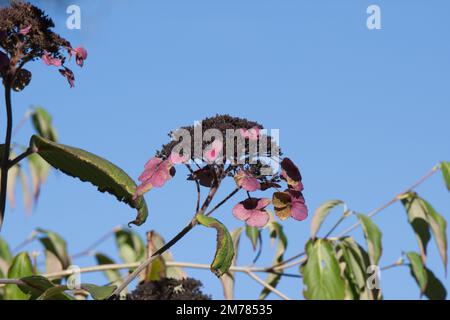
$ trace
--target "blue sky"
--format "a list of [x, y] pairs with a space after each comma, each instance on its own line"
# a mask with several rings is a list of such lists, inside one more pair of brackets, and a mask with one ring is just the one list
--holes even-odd
[[[94, 152], [119, 165], [136, 179], [144, 164], [166, 140], [167, 131], [217, 113], [227, 113], [257, 121], [269, 128], [280, 128], [280, 142], [285, 154], [299, 164], [303, 175], [307, 202], [311, 211], [328, 199], [342, 199], [355, 211], [367, 213], [389, 200], [417, 180], [441, 160], [450, 160], [448, 121], [450, 117], [450, 43], [446, 40], [450, 30], [448, 19], [450, 4], [446, 1], [343, 1], [207, 0], [115, 1], [81, 1], [82, 30], [65, 29], [65, 8], [51, 5], [48, 12], [55, 16], [56, 30], [75, 43], [83, 44], [90, 52], [84, 69], [76, 69], [76, 89], [70, 89], [57, 71], [37, 62], [32, 65], [33, 81], [23, 93], [14, 95], [14, 111], [16, 123], [31, 105], [42, 105], [52, 112], [61, 142]], [[13, 211], [9, 210], [2, 234], [12, 245], [19, 243], [37, 226], [57, 231], [67, 239], [71, 253], [81, 251], [114, 226], [133, 220], [134, 212], [110, 196], [96, 192], [94, 187], [53, 172], [45, 185], [37, 209], [27, 217], [20, 206]], [[182, 169], [176, 177], [162, 189], [152, 191], [146, 196], [150, 211], [148, 222], [135, 230], [144, 235], [146, 230], [155, 229], [168, 239], [178, 232], [191, 217], [196, 195], [194, 185], [184, 181]], [[384, 252], [381, 266], [396, 262], [402, 251], [419, 250], [401, 204], [396, 204], [379, 215], [374, 221], [383, 229]], [[214, 253], [214, 234], [199, 227], [171, 250], [178, 261], [209, 263]], [[407, 268], [399, 268], [382, 273], [384, 296], [389, 299], [417, 299], [419, 292]], [[447, 218], [450, 210], [449, 196], [440, 176], [436, 175], [416, 190]], [[289, 237], [288, 256], [300, 252], [309, 235], [310, 219], [305, 222], [285, 221], [284, 226]], [[219, 281], [207, 271], [188, 270], [189, 275], [201, 279], [205, 290], [215, 298], [223, 297]], [[244, 275], [238, 275], [236, 298], [251, 299], [258, 297], [261, 288]], [[382, 30], [369, 31], [366, 27], [366, 7], [375, 3], [382, 8]], [[430, 243], [428, 265], [450, 290], [435, 244]], [[302, 298], [300, 281], [291, 279], [280, 282], [279, 289], [292, 298]], [[231, 203], [216, 215], [232, 229], [242, 225], [231, 216]], [[249, 242], [244, 239], [238, 264], [249, 265], [253, 258]], [[274, 253], [266, 236], [264, 253], [258, 264], [269, 265]], [[14, 139], [25, 144], [32, 130], [28, 125]], [[112, 239], [100, 247], [100, 251], [116, 256]], [[85, 275], [82, 280], [99, 283], [106, 282], [102, 275]], [[74, 262], [82, 266], [93, 265], [93, 258], [84, 258]], [[361, 241], [362, 235], [359, 230], [352, 233]]]

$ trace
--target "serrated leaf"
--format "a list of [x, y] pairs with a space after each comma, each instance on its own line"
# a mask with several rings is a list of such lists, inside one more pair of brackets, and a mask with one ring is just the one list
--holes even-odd
[[43, 107], [38, 107], [33, 110], [32, 117], [32, 123], [36, 131], [40, 136], [53, 142], [57, 142], [58, 138], [57, 132], [52, 123], [52, 117]]
[[417, 238], [422, 259], [425, 264], [426, 260], [427, 252], [427, 247], [429, 242], [431, 238], [431, 235], [428, 223], [426, 211], [425, 210], [423, 204], [418, 196], [414, 193], [410, 193], [401, 200], [407, 212], [408, 220], [414, 231]]
[[[117, 284], [122, 281], [121, 280], [121, 273], [117, 270], [105, 270], [103, 272], [107, 278], [110, 284]], [[97, 253], [95, 254], [95, 258], [96, 260], [98, 265], [104, 265], [115, 264], [115, 261], [110, 258], [106, 255], [101, 253]]]
[[222, 223], [215, 219], [204, 215], [197, 215], [196, 218], [199, 223], [200, 224], [206, 227], [216, 229], [217, 233], [216, 247], [216, 251], [214, 259], [211, 265], [211, 270], [216, 276], [220, 277], [228, 271], [232, 263], [234, 255], [233, 241], [229, 232], [225, 226]]
[[442, 162], [441, 164], [441, 168], [444, 180], [446, 184], [448, 190], [450, 191], [450, 162]]
[[320, 228], [326, 218], [334, 208], [340, 205], [344, 204], [344, 202], [340, 200], [330, 200], [321, 205], [315, 212], [312, 219], [311, 226], [311, 239], [315, 239]]
[[328, 240], [324, 239], [319, 239], [314, 242], [310, 240], [306, 245], [307, 261], [301, 270], [303, 275], [305, 289], [304, 290], [304, 295], [307, 300], [343, 300], [345, 297], [345, 282], [341, 275], [339, 264], [334, 251], [332, 243]]
[[368, 251], [372, 266], [373, 265], [378, 265], [382, 252], [382, 232], [372, 220], [373, 219], [361, 214], [357, 215], [361, 222], [365, 237], [368, 248]]
[[115, 238], [117, 247], [119, 250], [119, 254], [122, 260], [126, 263], [138, 262], [144, 259], [145, 255], [145, 247], [144, 243], [139, 235], [135, 232], [131, 230], [119, 230], [115, 232]]
[[126, 203], [132, 207], [137, 209], [138, 213], [136, 219], [129, 223], [139, 225], [144, 223], [148, 215], [148, 211], [146, 203], [143, 197], [139, 197], [135, 200], [133, 199], [136, 189], [136, 183], [120, 168], [108, 161], [98, 156], [84, 150], [56, 143], [38, 136], [34, 135], [31, 140], [30, 145], [36, 147], [39, 155], [52, 166], [70, 176], [79, 178], [82, 181], [88, 181], [97, 187], [100, 192], [107, 192], [115, 196], [118, 200]]
[[250, 241], [252, 245], [253, 251], [256, 251], [258, 245], [258, 241], [260, 238], [260, 229], [256, 227], [246, 226], [246, 235], [247, 237]]
[[[220, 279], [224, 292], [224, 296], [225, 300], [233, 300], [234, 296], [235, 273], [230, 270], [224, 274]], [[233, 243], [233, 247], [235, 254], [233, 258], [231, 266], [236, 265], [237, 255], [238, 257], [238, 251], [240, 240], [243, 230], [243, 228], [239, 228], [231, 231], [231, 236]]]
[[[30, 257], [29, 257], [28, 253], [24, 252], [15, 256], [8, 271], [8, 279], [20, 279], [26, 277], [32, 276], [34, 272]], [[5, 285], [5, 293], [4, 295], [6, 300], [27, 300], [30, 298], [30, 294], [26, 294], [16, 285]]]
[[426, 291], [428, 280], [426, 267], [424, 265], [420, 255], [414, 252], [408, 252], [406, 255], [410, 263], [410, 269], [411, 273], [418, 285], [422, 294]]
[[67, 245], [65, 240], [58, 234], [54, 232], [38, 228], [36, 231], [40, 234], [39, 240], [46, 250], [47, 250], [54, 254], [59, 260], [61, 264], [64, 269], [68, 268], [71, 264], [70, 258], [67, 249]]
[[[284, 259], [284, 254], [286, 250], [288, 242], [282, 226], [278, 222], [273, 221], [268, 224], [269, 235], [272, 241], [277, 241], [277, 245], [275, 253], [275, 257], [273, 261], [272, 265], [276, 265], [281, 263]], [[265, 282], [269, 284], [273, 287], [276, 288], [282, 276], [278, 274], [269, 273], [269, 274]], [[271, 291], [266, 288], [264, 288], [261, 293], [259, 299], [262, 300], [266, 298], [271, 292]], [[277, 272], [282, 273], [284, 269], [279, 269]]]

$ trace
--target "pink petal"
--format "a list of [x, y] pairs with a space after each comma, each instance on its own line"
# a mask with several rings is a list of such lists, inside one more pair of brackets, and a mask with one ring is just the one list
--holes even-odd
[[249, 219], [246, 220], [247, 225], [254, 227], [262, 228], [263, 227], [269, 222], [269, 215], [266, 211], [258, 210], [252, 210], [251, 214]]
[[256, 190], [260, 189], [260, 184], [258, 180], [252, 176], [248, 176], [242, 179], [242, 188], [247, 191], [252, 192], [256, 191]]
[[[45, 64], [49, 66], [53, 65], [54, 66], [59, 67], [62, 65], [62, 61], [60, 59], [54, 58], [51, 57], [50, 53], [49, 53], [46, 51], [44, 51], [44, 56], [43, 54], [42, 59]], [[64, 73], [63, 75], [65, 76]]]
[[188, 160], [187, 156], [182, 156], [178, 153], [174, 152], [172, 152], [169, 158], [172, 164], [177, 164], [186, 163]]
[[208, 162], [214, 162], [218, 157], [223, 148], [223, 142], [217, 139], [208, 147], [204, 154], [205, 157]]
[[30, 31], [31, 29], [31, 25], [30, 25], [26, 27], [21, 29], [19, 32], [19, 33], [23, 35], [27, 35]]
[[260, 128], [256, 127], [255, 127], [248, 130], [246, 129], [240, 129], [240, 133], [242, 137], [253, 141], [258, 140], [260, 133]]
[[253, 210], [249, 210], [245, 209], [244, 205], [240, 203], [235, 206], [234, 207], [232, 210], [233, 215], [238, 219], [244, 221], [248, 219], [249, 218], [252, 211]]
[[259, 199], [257, 204], [256, 209], [262, 210], [263, 209], [268, 206], [271, 202], [271, 200], [267, 198], [263, 198]]
[[303, 202], [300, 200], [294, 200], [291, 205], [291, 216], [296, 220], [301, 221], [305, 220], [308, 216], [308, 210], [304, 202], [303, 200]]

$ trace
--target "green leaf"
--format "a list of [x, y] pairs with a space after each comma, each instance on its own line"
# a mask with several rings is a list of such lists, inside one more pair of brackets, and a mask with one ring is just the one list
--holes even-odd
[[[34, 272], [30, 257], [29, 257], [28, 253], [24, 252], [15, 256], [12, 262], [8, 272], [8, 279], [20, 279], [25, 277], [32, 276]], [[16, 285], [6, 285], [5, 288], [5, 300], [28, 300], [30, 297], [30, 295], [25, 293]]]
[[448, 260], [447, 253], [447, 231], [446, 233], [447, 225], [446, 220], [438, 213], [435, 210], [427, 201], [422, 199], [424, 205], [426, 209], [427, 214], [428, 222], [430, 226], [434, 237], [442, 260], [444, 265], [445, 270], [447, 270], [447, 264]]
[[367, 243], [370, 260], [372, 265], [378, 265], [382, 252], [382, 233], [375, 223], [368, 217], [361, 214], [357, 215], [361, 222], [364, 233], [365, 238]]
[[343, 300], [345, 297], [345, 282], [341, 275], [339, 264], [334, 251], [332, 243], [328, 240], [324, 239], [319, 239], [314, 242], [310, 240], [306, 246], [307, 260], [305, 264], [302, 268], [302, 272], [305, 286], [304, 293], [305, 298], [309, 300]]
[[428, 299], [433, 300], [445, 300], [447, 295], [447, 292], [444, 285], [443, 285], [439, 279], [437, 279], [433, 272], [431, 270], [427, 269], [427, 277], [428, 281], [426, 290], [425, 290], [424, 294]]
[[[73, 298], [62, 291], [64, 290], [56, 290], [61, 286], [55, 286], [51, 281], [46, 278], [42, 276], [31, 276], [20, 279], [26, 284], [19, 286], [23, 293], [29, 295], [31, 300], [42, 299], [43, 295], [45, 298], [45, 300], [51, 299], [52, 300], [73, 300]], [[48, 293], [52, 292], [52, 294]], [[49, 290], [54, 289], [51, 291]]]
[[[110, 284], [117, 284], [121, 282], [121, 273], [117, 270], [107, 270], [103, 272], [107, 278]], [[97, 253], [95, 254], [95, 258], [96, 260], [98, 265], [104, 265], [115, 264], [115, 261], [108, 257], [108, 256], [101, 253]]]
[[136, 183], [121, 169], [107, 160], [86, 151], [76, 148], [56, 143], [41, 137], [34, 135], [31, 140], [30, 145], [36, 148], [39, 155], [52, 166], [70, 176], [79, 178], [82, 181], [87, 181], [98, 187], [98, 191], [107, 192], [115, 196], [118, 200], [126, 203], [132, 207], [137, 209], [138, 213], [136, 219], [129, 223], [139, 225], [144, 223], [148, 215], [148, 211], [146, 203], [143, 197], [139, 197], [135, 200], [133, 199], [136, 189]]
[[12, 261], [13, 257], [11, 251], [7, 242], [1, 237], [0, 238], [0, 258], [4, 260], [6, 263], [10, 263]]
[[211, 270], [216, 276], [220, 277], [228, 271], [232, 263], [234, 255], [233, 241], [229, 232], [225, 226], [222, 223], [215, 219], [204, 215], [197, 215], [196, 218], [199, 223], [204, 226], [210, 228], [216, 229], [217, 233], [217, 246], [215, 256], [213, 261], [211, 265]]
[[427, 253], [427, 247], [429, 242], [431, 238], [431, 235], [428, 223], [427, 216], [425, 209], [421, 200], [415, 193], [409, 193], [401, 200], [407, 212], [408, 220], [414, 231], [418, 242], [422, 260], [425, 264]]
[[[235, 272], [229, 270], [228, 272], [224, 273], [220, 279], [224, 292], [224, 296], [225, 300], [233, 300], [234, 296], [235, 273]], [[238, 257], [238, 251], [240, 240], [243, 230], [243, 228], [239, 228], [231, 231], [231, 236], [233, 243], [233, 247], [235, 254], [233, 258], [231, 266], [236, 265], [237, 255]]]
[[348, 283], [348, 287], [346, 291], [346, 297], [347, 299], [350, 293], [354, 299], [367, 300], [373, 300], [380, 299], [382, 293], [377, 288], [369, 289], [367, 286], [367, 281], [370, 275], [367, 271], [371, 264], [369, 255], [352, 237], [345, 237], [340, 239], [336, 246], [336, 249], [338, 253], [341, 265], [344, 264], [343, 268], [344, 270], [344, 275]]
[[36, 131], [40, 136], [53, 142], [57, 142], [58, 136], [56, 130], [53, 126], [52, 121], [52, 117], [43, 107], [38, 107], [33, 110], [32, 116], [32, 123]]
[[0, 237], [0, 278], [5, 278], [8, 272], [9, 266], [13, 258], [8, 244], [4, 239]]
[[441, 164], [441, 168], [444, 180], [449, 191], [450, 191], [450, 162], [442, 162]]
[[81, 284], [81, 288], [84, 290], [88, 291], [95, 300], [103, 300], [111, 296], [114, 291], [116, 288], [116, 286], [98, 286], [91, 284]]
[[416, 281], [419, 287], [422, 294], [425, 293], [427, 286], [428, 282], [427, 271], [419, 254], [414, 252], [408, 252], [406, 255], [410, 263], [410, 270], [412, 275]]
[[246, 226], [246, 235], [251, 242], [253, 250], [256, 251], [259, 239], [260, 239], [260, 229], [256, 227]]
[[[281, 263], [284, 259], [284, 254], [286, 250], [288, 242], [282, 226], [277, 222], [273, 221], [268, 224], [269, 232], [270, 237], [273, 242], [277, 241], [277, 246], [274, 259], [272, 265], [276, 265]], [[270, 284], [274, 289], [278, 284], [281, 278], [281, 275], [275, 274], [270, 273], [266, 279], [266, 283]], [[269, 289], [264, 288], [261, 293], [259, 299], [262, 300], [266, 298], [271, 292]], [[277, 270], [282, 273], [284, 269]]]
[[311, 226], [311, 239], [315, 239], [320, 228], [326, 218], [334, 208], [340, 205], [344, 205], [344, 202], [340, 200], [330, 200], [321, 205], [315, 212], [312, 219]]
[[[407, 209], [410, 222], [413, 226], [418, 238], [424, 264], [426, 260], [426, 248], [431, 236], [430, 233], [430, 228], [435, 240], [446, 271], [448, 259], [447, 254], [447, 236], [446, 232], [447, 224], [444, 218], [425, 200], [421, 198], [415, 193], [408, 193], [402, 201]], [[411, 223], [411, 217], [414, 218]]]
[[138, 262], [144, 259], [145, 255], [145, 247], [144, 243], [139, 235], [135, 232], [131, 230], [119, 230], [115, 232], [115, 238], [117, 247], [119, 250], [119, 254], [122, 260], [126, 263]]
[[63, 268], [66, 269], [71, 265], [71, 261], [67, 249], [67, 245], [65, 240], [58, 234], [54, 232], [38, 228], [36, 231], [42, 235], [39, 240], [46, 250], [50, 251], [54, 255], [58, 258]]

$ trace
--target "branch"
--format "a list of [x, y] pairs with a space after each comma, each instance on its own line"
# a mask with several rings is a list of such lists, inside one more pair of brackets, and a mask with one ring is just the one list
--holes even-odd
[[11, 168], [16, 165], [21, 161], [32, 154], [36, 152], [36, 151], [31, 148], [29, 148], [24, 152], [18, 156], [13, 160], [10, 161], [8, 166]]
[[5, 84], [5, 100], [7, 121], [5, 138], [4, 147], [3, 157], [1, 162], [1, 166], [0, 197], [0, 231], [3, 224], [4, 217], [5, 213], [6, 204], [7, 188], [8, 175], [9, 165], [9, 158], [11, 145], [11, 141], [13, 120], [11, 100], [11, 88], [8, 80], [4, 78]]
[[[423, 177], [403, 192], [399, 194], [391, 200], [368, 214], [368, 217], [371, 218], [394, 204], [400, 200], [401, 200], [402, 196], [412, 191], [426, 181], [431, 177], [437, 172], [440, 170], [440, 165], [436, 165]], [[338, 235], [337, 238], [340, 238], [346, 235], [351, 232], [357, 228], [362, 224], [359, 220], [358, 222], [353, 225]]]
[[266, 282], [250, 271], [249, 271], [245, 273], [250, 276], [250, 277], [263, 286], [272, 292], [280, 297], [285, 300], [292, 300], [289, 298], [281, 292]]
[[93, 250], [100, 245], [117, 232], [123, 229], [123, 226], [120, 225], [113, 228], [101, 237], [87, 248], [81, 252], [75, 254], [70, 257], [74, 259], [92, 254]]
[[[197, 195], [196, 212], [200, 211], [199, 210], [201, 198], [201, 191], [200, 184], [198, 180], [199, 179], [194, 179], [194, 180], [196, 184]], [[190, 165], [189, 164], [185, 164], [188, 169], [193, 177], [194, 177], [194, 171]]]
[[157, 258], [161, 255], [168, 250], [186, 235], [190, 231], [197, 225], [197, 215], [201, 215], [205, 212], [215, 195], [220, 185], [220, 181], [218, 181], [216, 186], [212, 187], [200, 210], [196, 213], [194, 217], [186, 227], [180, 232], [171, 240], [158, 250], [150, 257], [149, 257], [134, 270], [134, 272], [130, 274], [112, 294], [110, 298], [118, 296], [129, 284]]
[[[403, 192], [399, 194], [390, 201], [369, 213], [368, 217], [372, 218], [373, 217], [382, 211], [396, 203], [397, 201], [401, 200], [402, 196], [412, 191], [418, 187], [440, 170], [440, 165], [436, 165], [424, 176]], [[306, 253], [302, 252], [274, 266], [272, 270], [282, 269], [286, 268], [290, 268], [302, 264], [306, 259], [305, 257]], [[335, 238], [340, 238], [348, 234], [353, 231], [361, 225], [361, 222], [359, 221], [342, 232]], [[301, 258], [303, 258], [297, 261], [294, 260]]]
[[215, 211], [219, 208], [236, 194], [240, 189], [241, 188], [237, 188], [227, 196], [212, 209], [204, 215], [209, 216]]

